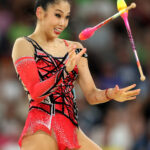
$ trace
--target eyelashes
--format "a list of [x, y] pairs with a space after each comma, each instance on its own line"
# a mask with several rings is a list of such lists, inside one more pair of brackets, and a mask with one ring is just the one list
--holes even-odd
[[[56, 14], [54, 15], [58, 18], [61, 18], [62, 17], [61, 14]], [[69, 15], [64, 18], [68, 19], [70, 18], [70, 15]]]
[[65, 17], [67, 18], [65, 19], [70, 19], [70, 15], [69, 15]]
[[56, 14], [54, 15], [58, 18], [61, 18], [61, 15], [60, 14]]

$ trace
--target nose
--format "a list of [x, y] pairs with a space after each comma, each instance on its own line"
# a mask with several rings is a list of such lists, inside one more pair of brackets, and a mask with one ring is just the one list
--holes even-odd
[[59, 24], [64, 27], [66, 23], [65, 19], [60, 19], [60, 20]]

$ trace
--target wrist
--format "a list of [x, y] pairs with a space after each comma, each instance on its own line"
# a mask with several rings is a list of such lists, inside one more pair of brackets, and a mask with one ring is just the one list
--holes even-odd
[[111, 100], [112, 99], [109, 94], [109, 88], [107, 88], [106, 90], [105, 88], [105, 93], [106, 99]]

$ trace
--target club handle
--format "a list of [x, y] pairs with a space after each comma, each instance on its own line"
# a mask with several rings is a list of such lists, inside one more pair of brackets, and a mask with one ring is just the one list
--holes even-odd
[[121, 10], [116, 14], [113, 16], [113, 20], [114, 19], [118, 17], [125, 12], [130, 10], [131, 9], [136, 8], [136, 3], [131, 3], [131, 5], [126, 8]]
[[105, 20], [94, 27], [93, 27], [96, 31], [98, 29], [112, 20], [115, 19], [125, 12], [131, 9], [136, 8], [136, 3], [131, 3], [131, 5], [124, 9], [120, 11], [114, 15]]

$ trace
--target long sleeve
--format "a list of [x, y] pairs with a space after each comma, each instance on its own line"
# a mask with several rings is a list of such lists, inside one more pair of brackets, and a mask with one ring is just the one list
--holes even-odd
[[31, 95], [31, 98], [39, 102], [43, 100], [46, 97], [52, 93], [57, 87], [58, 86], [62, 83], [64, 79], [67, 74], [65, 67], [65, 65], [59, 70], [49, 78], [43, 81], [40, 81], [40, 76], [39, 78], [38, 70], [36, 64], [36, 63], [33, 57], [20, 57], [15, 63], [15, 67], [17, 72], [20, 77], [20, 78], [24, 85], [27, 89], [28, 90], [30, 95]]

